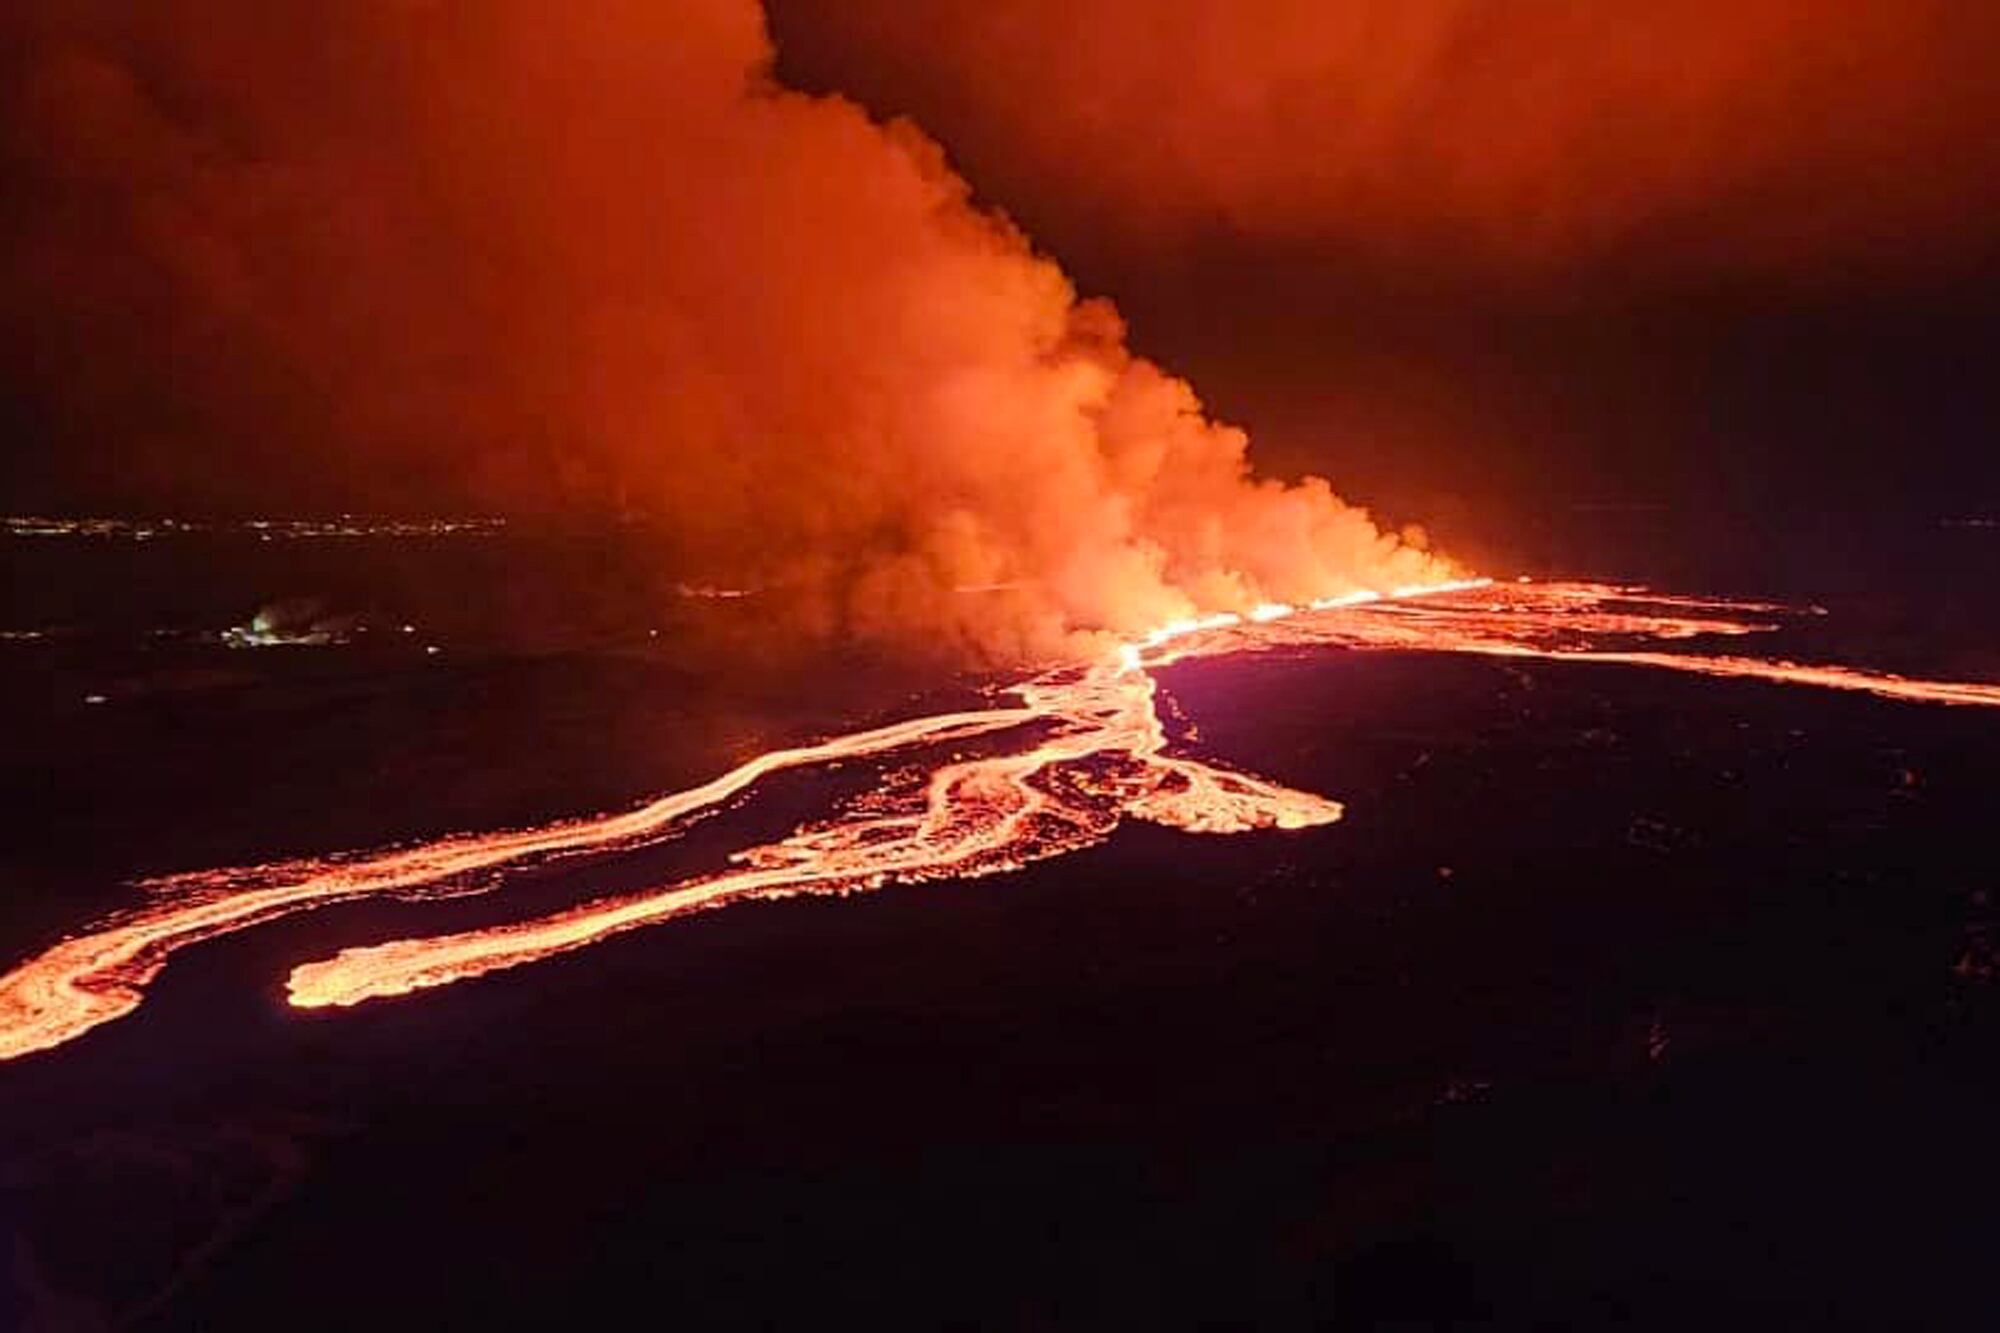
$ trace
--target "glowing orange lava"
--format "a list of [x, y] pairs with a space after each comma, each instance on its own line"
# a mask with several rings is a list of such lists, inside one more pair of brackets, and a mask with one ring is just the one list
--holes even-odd
[[1663, 650], [1659, 644], [1756, 634], [1785, 609], [1771, 604], [1657, 596], [1609, 584], [1493, 584], [1477, 580], [1379, 594], [1356, 592], [1296, 607], [1274, 604], [1165, 626], [1091, 665], [1054, 670], [1011, 687], [1018, 705], [925, 717], [760, 756], [712, 781], [621, 814], [488, 835], [466, 835], [365, 857], [297, 861], [156, 880], [153, 901], [64, 940], [0, 978], [0, 1060], [54, 1047], [131, 1011], [175, 950], [292, 913], [375, 894], [406, 896], [491, 889], [466, 877], [573, 855], [625, 851], [672, 835], [693, 814], [720, 804], [773, 772], [985, 739], [991, 754], [947, 753], [917, 779], [890, 782], [849, 808], [778, 841], [740, 851], [722, 871], [512, 924], [353, 948], [294, 969], [288, 999], [299, 1007], [337, 1006], [442, 985], [576, 949], [624, 931], [746, 898], [861, 891], [888, 883], [994, 874], [1101, 842], [1128, 816], [1204, 834], [1315, 827], [1340, 818], [1338, 803], [1172, 753], [1155, 709], [1153, 668], [1187, 657], [1290, 647], [1435, 651], [1640, 666], [1858, 691], [1900, 700], [2000, 707], [2000, 684], [1915, 680], [1839, 666]]

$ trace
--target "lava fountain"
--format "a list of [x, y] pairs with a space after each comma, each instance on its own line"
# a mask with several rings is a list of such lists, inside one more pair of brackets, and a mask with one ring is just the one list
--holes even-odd
[[[581, 948], [625, 931], [747, 899], [864, 891], [890, 883], [997, 874], [1102, 842], [1129, 816], [1200, 834], [1304, 829], [1337, 821], [1339, 803], [1176, 753], [1156, 711], [1154, 668], [1189, 657], [1279, 649], [1441, 651], [1641, 667], [1854, 691], [1910, 702], [2000, 707], [2000, 684], [1921, 680], [1841, 666], [1686, 650], [1692, 641], [1755, 636], [1791, 612], [1770, 603], [1665, 596], [1608, 584], [1465, 581], [1344, 595], [1302, 605], [1277, 604], [1166, 625], [1089, 663], [1050, 670], [1009, 687], [1007, 706], [927, 716], [761, 755], [709, 782], [620, 813], [486, 835], [461, 835], [389, 852], [190, 873], [149, 882], [149, 902], [68, 937], [0, 977], [0, 1060], [56, 1047], [131, 1012], [177, 950], [298, 912], [366, 897], [491, 892], [512, 872], [559, 857], [624, 853], [675, 835], [692, 816], [732, 800], [772, 773], [908, 752], [932, 752], [930, 762], [782, 839], [735, 852], [726, 868], [639, 893], [595, 901], [537, 918], [351, 948], [293, 969], [286, 990], [294, 1007], [343, 1006], [453, 983]], [[953, 749], [979, 740], [982, 753]]]

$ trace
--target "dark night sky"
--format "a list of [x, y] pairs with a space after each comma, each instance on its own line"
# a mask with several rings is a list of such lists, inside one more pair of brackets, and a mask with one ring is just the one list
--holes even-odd
[[[1891, 510], [1922, 519], [2000, 508], [2000, 389], [1988, 366], [2000, 338], [2000, 123], [1990, 77], [2000, 25], [1979, 6], [1863, 0], [1664, 3], [1637, 24], [1621, 9], [1440, 0], [1418, 4], [1118, 4], [771, 0], [780, 78], [797, 88], [845, 92], [879, 116], [908, 114], [943, 144], [982, 202], [1003, 209], [1088, 292], [1116, 300], [1137, 349], [1189, 377], [1216, 415], [1249, 427], [1266, 471], [1322, 470], [1353, 498], [1501, 550], [1518, 524], [1580, 504], [1655, 503], [1813, 523], [1819, 514]], [[162, 504], [456, 506], [451, 469], [355, 472], [348, 487], [299, 487], [274, 439], [317, 436], [328, 387], [296, 345], [235, 325], [175, 330], [177, 292], [106, 218], [102, 181], [74, 184], [42, 99], [65, 7], [32, 7], [6, 72], [9, 266], [35, 281], [10, 287], [0, 414], [11, 443], [1, 483], [7, 508]], [[243, 7], [184, 0], [148, 32], [101, 39], [180, 131], [254, 144], [270, 115], [254, 79], [239, 101], [200, 21]], [[105, 231], [75, 309], [49, 319], [49, 268], [20, 260], [29, 237]], [[220, 427], [186, 386], [205, 345], [243, 343], [223, 382], [256, 408]], [[395, 109], [357, 112], [306, 79], [307, 123], [395, 139]], [[316, 51], [382, 64], [331, 9], [314, 21]], [[231, 431], [268, 442], [215, 448], [156, 442]], [[670, 22], [632, 42], [676, 40]]]

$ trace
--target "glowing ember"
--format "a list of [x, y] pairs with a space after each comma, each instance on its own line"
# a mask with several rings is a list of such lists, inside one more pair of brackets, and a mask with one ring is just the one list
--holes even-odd
[[1660, 596], [1604, 584], [1507, 584], [1470, 581], [1379, 594], [1359, 591], [1296, 607], [1276, 604], [1169, 624], [1088, 666], [1056, 669], [1013, 687], [1018, 706], [931, 716], [761, 756], [704, 785], [663, 797], [631, 812], [527, 830], [458, 837], [363, 858], [293, 862], [180, 876], [154, 883], [156, 901], [64, 941], [0, 978], [0, 1060], [56, 1046], [131, 1011], [174, 950], [288, 914], [365, 896], [476, 891], [468, 876], [572, 854], [626, 851], [672, 835], [691, 814], [716, 806], [771, 772], [988, 738], [993, 754], [947, 756], [914, 780], [893, 782], [828, 820], [735, 855], [726, 871], [495, 928], [353, 948], [293, 970], [289, 998], [298, 1007], [344, 1005], [445, 984], [569, 951], [636, 927], [747, 898], [861, 891], [885, 884], [1003, 872], [1103, 841], [1128, 816], [1203, 834], [1314, 827], [1340, 818], [1336, 802], [1169, 753], [1149, 669], [1183, 658], [1283, 647], [1420, 650], [1640, 666], [1858, 691], [1901, 700], [2000, 707], [2000, 684], [1914, 680], [1840, 666], [1667, 651], [1658, 645], [1709, 636], [1748, 637], [1785, 609], [1768, 604]]

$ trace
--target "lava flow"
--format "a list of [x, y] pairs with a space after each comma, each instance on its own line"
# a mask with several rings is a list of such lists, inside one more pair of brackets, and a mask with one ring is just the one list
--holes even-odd
[[532, 920], [358, 947], [295, 968], [288, 995], [296, 1007], [340, 1006], [450, 983], [577, 949], [623, 931], [742, 899], [859, 891], [897, 882], [994, 874], [1100, 843], [1128, 816], [1200, 833], [1309, 828], [1339, 819], [1338, 803], [1173, 753], [1156, 711], [1154, 668], [1183, 658], [1287, 647], [1451, 652], [1649, 667], [1859, 691], [1898, 700], [2000, 707], [2000, 684], [1916, 680], [1846, 667], [1672, 651], [1659, 646], [1713, 636], [1738, 638], [1773, 628], [1784, 608], [1762, 603], [1660, 596], [1606, 584], [1494, 584], [1470, 581], [1333, 597], [1303, 606], [1273, 605], [1169, 625], [1088, 665], [1058, 668], [1011, 687], [1014, 706], [936, 715], [765, 754], [703, 785], [659, 798], [631, 812], [489, 835], [466, 835], [364, 857], [291, 862], [178, 876], [152, 883], [153, 901], [59, 943], [0, 978], [0, 1060], [54, 1047], [132, 1011], [173, 952], [277, 917], [370, 895], [410, 896], [491, 890], [496, 880], [468, 884], [467, 877], [571, 855], [625, 852], [675, 834], [692, 814], [720, 805], [772, 772], [980, 741], [981, 754], [948, 753], [915, 780], [892, 781], [847, 809], [778, 841], [737, 852], [727, 868], [638, 894], [600, 900]]

